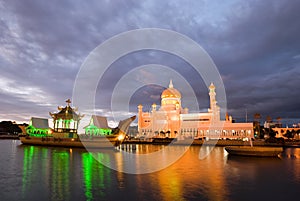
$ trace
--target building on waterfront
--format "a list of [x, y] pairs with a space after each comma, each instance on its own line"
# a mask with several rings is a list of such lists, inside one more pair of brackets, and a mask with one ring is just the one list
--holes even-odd
[[129, 118], [122, 120], [121, 120], [116, 128], [111, 128], [109, 127], [107, 122], [107, 118], [102, 116], [92, 115], [90, 122], [88, 126], [84, 127], [85, 131], [85, 134], [90, 135], [95, 135], [93, 136], [102, 135], [109, 135], [115, 133], [119, 133], [119, 132], [127, 134], [129, 133], [129, 126], [131, 123], [131, 122], [135, 120], [136, 116], [133, 116]]
[[159, 107], [154, 103], [150, 112], [143, 112], [143, 107], [140, 103], [138, 107], [138, 130], [139, 134], [148, 137], [175, 137], [179, 139], [184, 138], [225, 138], [233, 139], [254, 138], [253, 125], [252, 123], [234, 123], [231, 116], [227, 114], [225, 120], [221, 120], [220, 115], [220, 108], [217, 103], [215, 87], [213, 83], [209, 86], [210, 107], [206, 113], [189, 113], [188, 108], [182, 108], [181, 101], [181, 93], [176, 89], [175, 89], [171, 80], [168, 88], [163, 91], [161, 95], [161, 105]]
[[[78, 133], [77, 133], [80, 120], [81, 120], [84, 115], [77, 113], [77, 108], [69, 106], [71, 102], [69, 98], [66, 102], [67, 106], [63, 107], [59, 106], [58, 109], [59, 111], [57, 113], [53, 113], [49, 112], [50, 115], [53, 119], [53, 128], [49, 127], [48, 119], [32, 117], [29, 125], [25, 129], [27, 134], [31, 136], [40, 137], [68, 138], [78, 138]], [[107, 118], [102, 116], [92, 115], [90, 120], [89, 125], [85, 126], [85, 134], [95, 136], [108, 135], [120, 133], [127, 134], [129, 129], [129, 125], [135, 120], [136, 116], [133, 116], [123, 120], [121, 120], [116, 128], [110, 128], [108, 125]]]
[[55, 137], [73, 138], [77, 136], [77, 132], [79, 123], [81, 119], [84, 115], [78, 114], [76, 113], [77, 109], [78, 108], [72, 108], [70, 105], [71, 102], [69, 98], [66, 102], [68, 106], [64, 107], [58, 107], [59, 112], [55, 113], [48, 112], [53, 119], [53, 131], [52, 135]]
[[30, 121], [28, 126], [26, 128], [26, 133], [32, 136], [48, 136], [46, 135], [51, 134], [51, 128], [50, 128], [48, 123], [48, 119], [42, 118], [32, 117]]
[[271, 128], [276, 132], [276, 137], [281, 138], [281, 137], [286, 139], [289, 138], [285, 135], [289, 132], [291, 133], [293, 139], [298, 140], [300, 140], [300, 128], [298, 127], [290, 127], [292, 128], [285, 127], [287, 128], [281, 127], [273, 127], [275, 128]]
[[90, 135], [108, 135], [112, 134], [112, 130], [108, 125], [107, 118], [102, 116], [92, 115], [92, 116], [89, 123], [90, 124], [85, 127], [84, 126], [85, 132], [85, 134]]

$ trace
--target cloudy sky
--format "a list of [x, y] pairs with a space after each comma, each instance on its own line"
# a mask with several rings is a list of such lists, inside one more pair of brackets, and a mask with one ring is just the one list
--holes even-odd
[[[213, 60], [223, 80], [226, 92], [228, 112], [238, 121], [244, 121], [247, 109], [248, 119], [253, 119], [254, 113], [260, 113], [264, 120], [268, 114], [274, 119], [279, 117], [291, 123], [300, 122], [300, 12], [300, 1], [290, 1], [274, 0], [270, 1], [240, 0], [225, 1], [195, 0], [186, 1], [174, 0], [106, 0], [82, 1], [73, 0], [65, 1], [33, 1], [1, 0], [0, 8], [0, 120], [14, 120], [18, 122], [27, 122], [33, 116], [49, 118], [48, 111], [55, 111], [58, 105], [64, 105], [66, 99], [72, 98], [75, 81], [84, 61], [95, 48], [117, 34], [127, 31], [145, 28], [156, 28], [172, 30], [187, 36], [203, 47]], [[174, 55], [154, 50], [145, 50], [131, 53], [115, 61], [108, 69], [99, 82], [95, 96], [97, 113], [110, 117], [112, 91], [120, 79], [131, 70], [143, 65], [156, 64], [170, 67], [184, 77], [194, 90], [201, 111], [209, 107], [207, 89], [202, 79], [198, 77], [188, 63]], [[175, 87], [182, 92], [184, 107], [194, 108], [185, 89], [175, 77], [167, 73], [139, 71], [140, 79], [147, 80], [154, 79], [159, 74], [165, 86], [157, 85], [142, 86], [131, 96], [128, 109], [118, 111], [121, 116], [126, 116], [128, 111], [132, 114], [137, 112], [136, 105], [142, 103], [147, 111], [153, 102], [159, 103], [159, 95], [172, 78]], [[120, 93], [127, 93], [125, 85]]]

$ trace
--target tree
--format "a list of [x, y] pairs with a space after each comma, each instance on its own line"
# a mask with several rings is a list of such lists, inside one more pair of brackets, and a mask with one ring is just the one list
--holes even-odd
[[261, 116], [261, 114], [259, 113], [255, 113], [254, 115], [254, 119], [256, 122], [260, 122]]
[[294, 138], [294, 133], [289, 130], [287, 130], [285, 134], [283, 136], [287, 137], [288, 139], [293, 138]]
[[276, 134], [278, 134], [278, 131], [275, 131], [271, 128], [269, 131], [269, 136], [275, 138]]
[[269, 123], [273, 122], [272, 121], [271, 115], [270, 117], [269, 114], [266, 118], [266, 121]]
[[2, 134], [14, 134], [16, 135], [22, 132], [22, 131], [18, 125], [14, 122], [8, 121], [3, 121], [1, 122], [0, 123], [0, 130]]
[[276, 118], [278, 127], [282, 127], [282, 123], [281, 122], [282, 118], [280, 117], [278, 117]]
[[254, 116], [254, 120], [253, 125], [254, 123], [254, 129], [255, 137], [263, 138], [263, 136], [261, 136], [261, 132], [260, 121], [261, 115], [259, 113], [255, 113]]

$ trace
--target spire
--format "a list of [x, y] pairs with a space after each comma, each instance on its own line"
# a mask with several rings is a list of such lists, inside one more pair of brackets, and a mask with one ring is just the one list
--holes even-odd
[[211, 93], [215, 93], [215, 86], [212, 82], [209, 87], [209, 92]]
[[171, 80], [170, 78], [169, 88], [173, 88], [172, 78]]
[[68, 99], [65, 101], [67, 104], [67, 106], [70, 106], [71, 101], [72, 100]]

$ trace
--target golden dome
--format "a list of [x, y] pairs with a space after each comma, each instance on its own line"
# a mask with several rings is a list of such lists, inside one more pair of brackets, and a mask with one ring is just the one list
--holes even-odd
[[181, 94], [180, 93], [177, 89], [173, 88], [172, 80], [171, 79], [169, 86], [169, 88], [165, 89], [162, 93], [161, 98], [181, 98]]

